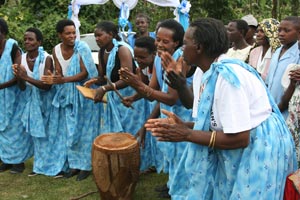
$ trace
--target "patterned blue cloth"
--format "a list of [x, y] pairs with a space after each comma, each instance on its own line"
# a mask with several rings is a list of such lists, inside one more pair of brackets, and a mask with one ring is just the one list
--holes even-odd
[[[30, 134], [32, 137], [34, 148], [34, 155], [33, 170], [35, 173], [48, 175], [48, 169], [52, 167], [48, 162], [48, 158], [51, 157], [52, 151], [53, 153], [52, 145], [49, 141], [49, 134], [47, 131], [48, 124], [50, 116], [50, 112], [52, 109], [52, 102], [55, 92], [55, 88], [53, 87], [49, 90], [40, 89], [33, 85], [29, 83], [26, 86], [26, 90], [21, 93], [21, 97], [23, 102], [25, 102], [25, 105], [21, 120], [26, 131], [26, 133]], [[40, 75], [45, 73], [44, 72], [46, 60], [49, 55], [48, 53], [44, 51], [42, 47], [39, 47], [38, 53], [38, 57], [37, 57], [33, 67], [33, 78], [36, 80], [40, 80]], [[26, 60], [26, 54], [23, 54], [22, 57], [22, 65], [24, 65], [23, 60], [27, 61]]]
[[[83, 97], [76, 88], [76, 85], [81, 85], [85, 80], [81, 82], [71, 82], [60, 85], [56, 85], [56, 92], [52, 104], [53, 105], [49, 125], [49, 137], [50, 141], [53, 145], [53, 154], [47, 159], [50, 167], [47, 175], [55, 175], [61, 171], [66, 171], [68, 167], [74, 169], [87, 170], [91, 170], [91, 150], [93, 141], [99, 132], [99, 124], [100, 108], [101, 104], [94, 104], [94, 102]], [[88, 79], [98, 76], [97, 70], [92, 58], [91, 51], [86, 43], [81, 41], [76, 41], [73, 54], [65, 75], [63, 76], [73, 76], [80, 73], [80, 58], [81, 58], [88, 73]]]
[[[163, 152], [164, 163], [163, 167], [164, 171], [169, 173], [169, 178], [168, 185], [171, 185], [173, 180], [174, 175], [185, 148], [186, 148], [187, 142], [163, 142], [159, 141], [157, 144], [159, 150]], [[192, 121], [192, 109], [186, 109], [181, 103], [178, 98], [177, 103], [171, 106], [161, 103], [160, 106], [161, 109], [167, 110], [179, 116], [186, 121]], [[168, 85], [165, 81], [166, 79], [166, 75], [161, 64], [161, 59], [156, 57], [155, 62], [155, 67], [158, 81], [161, 87], [161, 92], [168, 93]], [[172, 57], [176, 60], [182, 55], [182, 51], [180, 48], [173, 53]], [[189, 86], [192, 82], [193, 76], [186, 79]], [[161, 114], [162, 119], [167, 116]], [[158, 171], [162, 170], [158, 167]]]
[[[20, 91], [17, 85], [16, 85], [0, 90], [0, 154], [1, 159], [4, 163], [13, 164], [17, 164], [25, 161], [32, 156], [33, 152], [33, 147], [31, 138], [29, 134], [26, 134], [24, 128], [22, 127], [21, 116], [24, 109], [24, 102], [19, 100]], [[18, 43], [12, 39], [8, 39], [6, 42], [5, 47], [0, 60], [0, 82], [4, 83], [14, 78], [12, 67], [13, 62], [11, 57], [11, 53], [13, 45]]]
[[[267, 84], [271, 94], [275, 100], [276, 104], [279, 104], [284, 93], [284, 89], [281, 83], [281, 80], [284, 73], [288, 65], [292, 63], [296, 63], [299, 59], [299, 45], [297, 41], [293, 46], [292, 46], [279, 58], [282, 48], [282, 46], [275, 51], [270, 62], [270, 67], [269, 72], [266, 79], [266, 84]], [[287, 110], [282, 113], [285, 119], [286, 117], [287, 119], [288, 112]]]
[[[144, 148], [140, 147], [140, 171], [142, 171], [146, 170], [150, 167], [155, 166], [155, 161], [153, 155], [153, 137], [150, 132], [146, 131], [145, 135], [145, 139]], [[144, 118], [144, 122], [145, 122], [151, 113], [153, 109], [157, 102], [155, 101], [152, 102], [145, 99], [144, 98], [144, 102], [142, 110], [143, 110], [143, 114], [142, 112], [140, 116], [142, 118]]]
[[[143, 110], [144, 99], [140, 99], [132, 104], [135, 109], [128, 108], [123, 105], [121, 100], [118, 96], [114, 91], [109, 91], [106, 93], [107, 97], [107, 104], [103, 106], [103, 112], [101, 115], [101, 133], [111, 133], [126, 132], [135, 135], [139, 129], [145, 121], [145, 117], [141, 117], [141, 113], [145, 113]], [[133, 51], [131, 47], [127, 43], [113, 39], [114, 46], [109, 55], [108, 60], [106, 66], [106, 75], [108, 78], [111, 77], [111, 73], [115, 65], [115, 60], [119, 46], [126, 46], [130, 51], [133, 56]], [[123, 95], [121, 96], [130, 96], [135, 94], [135, 90], [130, 87], [126, 87], [118, 91]]]
[[[273, 111], [269, 118], [250, 131], [250, 142], [247, 147], [233, 150], [225, 150], [213, 149], [193, 143], [189, 143], [181, 159], [178, 170], [176, 171], [175, 178], [170, 190], [173, 199], [216, 199], [220, 200], [237, 199], [283, 199], [283, 193], [285, 182], [287, 175], [296, 169], [295, 151], [293, 141], [282, 116], [272, 97], [268, 94]], [[210, 69], [203, 75], [202, 82], [206, 84], [199, 103], [197, 120], [193, 129], [208, 131], [210, 127], [210, 115], [214, 97], [214, 93], [216, 81], [219, 75], [238, 88], [240, 87], [240, 82], [229, 64], [238, 64], [257, 76], [264, 85], [263, 81], [254, 69], [250, 66], [241, 61], [232, 59], [227, 59], [211, 65]]]

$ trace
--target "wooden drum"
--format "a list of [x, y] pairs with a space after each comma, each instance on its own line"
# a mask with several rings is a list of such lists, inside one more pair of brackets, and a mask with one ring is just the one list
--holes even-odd
[[139, 146], [137, 140], [131, 134], [127, 133], [105, 133], [107, 134], [102, 134], [95, 139], [93, 144], [92, 151], [92, 164], [94, 180], [98, 188], [100, 194], [101, 200], [128, 200], [132, 199], [135, 187], [138, 180], [139, 174], [139, 162], [140, 164]]

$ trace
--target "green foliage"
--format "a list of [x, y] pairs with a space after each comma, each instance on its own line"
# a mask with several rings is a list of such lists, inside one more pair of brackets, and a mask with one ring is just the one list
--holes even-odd
[[[55, 25], [58, 20], [67, 17], [69, 0], [20, 0], [19, 3], [9, 4], [7, 2], [0, 6], [0, 16], [8, 21], [10, 32], [8, 36], [17, 40], [22, 48], [23, 35], [25, 30], [29, 27], [37, 27], [44, 33], [44, 48], [50, 53], [52, 48], [59, 42], [55, 30]], [[190, 0], [191, 5], [190, 16], [191, 21], [200, 17], [212, 17], [223, 20], [225, 24], [230, 20], [240, 18], [244, 15], [251, 13], [260, 21], [264, 18], [272, 17], [273, 2], [278, 2], [277, 9], [275, 15], [278, 15], [279, 20], [290, 15], [299, 15], [299, 0], [225, 0]], [[85, 33], [93, 32], [98, 21], [105, 20], [111, 20], [117, 24], [120, 10], [113, 3], [113, 1], [109, 1], [102, 5], [83, 5], [80, 10], [79, 17], [81, 23], [80, 32]], [[156, 23], [163, 19], [174, 18], [174, 8], [157, 6], [145, 0], [139, 0], [136, 7], [130, 11], [130, 16], [129, 20], [133, 26], [133, 30], [135, 30], [134, 23], [134, 18], [138, 12], [142, 12], [148, 14], [151, 20], [150, 26], [150, 30], [155, 30]]]
[[139, 1], [138, 1], [137, 5], [130, 13], [130, 17], [129, 19], [132, 24], [134, 28], [133, 28], [135, 31], [135, 23], [134, 25], [135, 20], [135, 16], [139, 13], [143, 13], [147, 14], [150, 18], [150, 25], [149, 30], [154, 31], [157, 23], [162, 20], [164, 19], [173, 18], [175, 17], [173, 13], [174, 12], [174, 8], [166, 7], [160, 7], [148, 2], [149, 1], [143, 0]]
[[[6, 20], [8, 24], [9, 28], [9, 32], [8, 37], [9, 37], [16, 39], [19, 43], [23, 43], [20, 41], [23, 41], [23, 34], [29, 25], [29, 22], [32, 17], [30, 12], [29, 9], [23, 7], [19, 5], [14, 5], [16, 6], [5, 7], [1, 7], [0, 10], [0, 17]], [[19, 11], [22, 10], [22, 12]]]
[[50, 53], [52, 52], [52, 48], [57, 44], [59, 43], [59, 41], [55, 28], [57, 21], [58, 21], [65, 17], [60, 15], [57, 13], [51, 13], [53, 14], [49, 14], [42, 22], [38, 27], [42, 32], [44, 37], [43, 48], [46, 50]]
[[[227, 23], [229, 20], [237, 18], [237, 16], [235, 12], [233, 12], [233, 8], [230, 5], [228, 0], [217, 0], [213, 1], [209, 0], [204, 0], [199, 3], [203, 13], [206, 13], [205, 17], [211, 17], [222, 20], [223, 22]], [[220, 6], [221, 5], [223, 6]]]

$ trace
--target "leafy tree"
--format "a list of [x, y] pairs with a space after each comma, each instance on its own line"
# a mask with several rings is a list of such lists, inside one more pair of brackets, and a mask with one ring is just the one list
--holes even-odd
[[[0, 0], [0, 16], [7, 20], [10, 31], [9, 36], [18, 40], [22, 47], [22, 44], [24, 31], [29, 27], [38, 27], [44, 34], [44, 46], [47, 51], [51, 52], [53, 46], [59, 42], [55, 29], [55, 25], [58, 20], [67, 17], [69, 0]], [[277, 18], [278, 20], [289, 15], [299, 15], [299, 0], [213, 0], [189, 0], [192, 5], [190, 12], [190, 21], [200, 17], [212, 17], [223, 20], [225, 24], [230, 20], [236, 18], [240, 18], [244, 15], [251, 13], [259, 20], [270, 17]], [[81, 6], [79, 16], [81, 24], [80, 31], [82, 33], [94, 32], [93, 31], [98, 21], [105, 20], [111, 20], [117, 24], [120, 10], [114, 5], [112, 1], [109, 1], [103, 5], [87, 5]], [[166, 7], [160, 7], [148, 2], [147, 0], [139, 0], [136, 7], [130, 11], [130, 20], [135, 30], [134, 23], [134, 18], [137, 13], [142, 12], [148, 14], [151, 19], [150, 30], [154, 30], [157, 22], [163, 19], [170, 18], [174, 18], [174, 8]]]

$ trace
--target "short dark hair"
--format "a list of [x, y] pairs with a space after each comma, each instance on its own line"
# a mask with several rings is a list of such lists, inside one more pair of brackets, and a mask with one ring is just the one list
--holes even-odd
[[202, 18], [198, 19], [193, 22], [191, 22], [190, 27], [195, 28], [195, 30], [193, 36], [194, 41], [199, 45], [202, 45], [205, 53], [208, 57], [212, 58], [216, 58], [222, 54], [227, 52], [229, 46], [229, 42], [226, 29], [222, 21], [212, 18]]
[[151, 37], [147, 36], [143, 36], [145, 37], [140, 37], [135, 40], [135, 47], [143, 48], [147, 49], [148, 53], [151, 54], [155, 52], [156, 52], [155, 39]]
[[234, 19], [236, 20], [232, 20], [231, 22], [235, 22], [236, 24], [237, 29], [242, 33], [244, 37], [245, 37], [248, 31], [249, 27], [246, 21], [244, 20], [238, 19]]
[[75, 28], [75, 23], [71, 20], [67, 19], [63, 19], [59, 21], [58, 21], [56, 25], [56, 30], [58, 33], [62, 33], [64, 30], [65, 26], [74, 26]]
[[180, 23], [173, 19], [168, 19], [161, 21], [161, 22], [158, 26], [157, 30], [162, 27], [162, 28], [166, 28], [172, 30], [173, 32], [173, 38], [174, 42], [179, 42], [178, 46], [175, 48], [177, 49], [183, 45], [184, 29]]
[[5, 35], [7, 35], [9, 32], [7, 22], [2, 18], [0, 18], [0, 32], [4, 34]]
[[31, 27], [27, 29], [26, 32], [31, 32], [35, 33], [37, 41], [43, 42], [43, 37], [42, 32], [37, 28]]
[[121, 41], [121, 39], [118, 33], [118, 29], [117, 24], [116, 26], [113, 22], [109, 21], [103, 21], [99, 22], [96, 26], [96, 29], [100, 29], [107, 33], [112, 33], [114, 38], [119, 41]]
[[297, 29], [299, 30], [300, 28], [300, 17], [296, 16], [289, 16], [285, 18], [281, 21], [289, 21], [293, 23], [293, 24], [296, 28]]
[[146, 19], [148, 24], [150, 23], [150, 18], [147, 14], [143, 13], [138, 13], [135, 18], [135, 19], [140, 18], [145, 18]]

